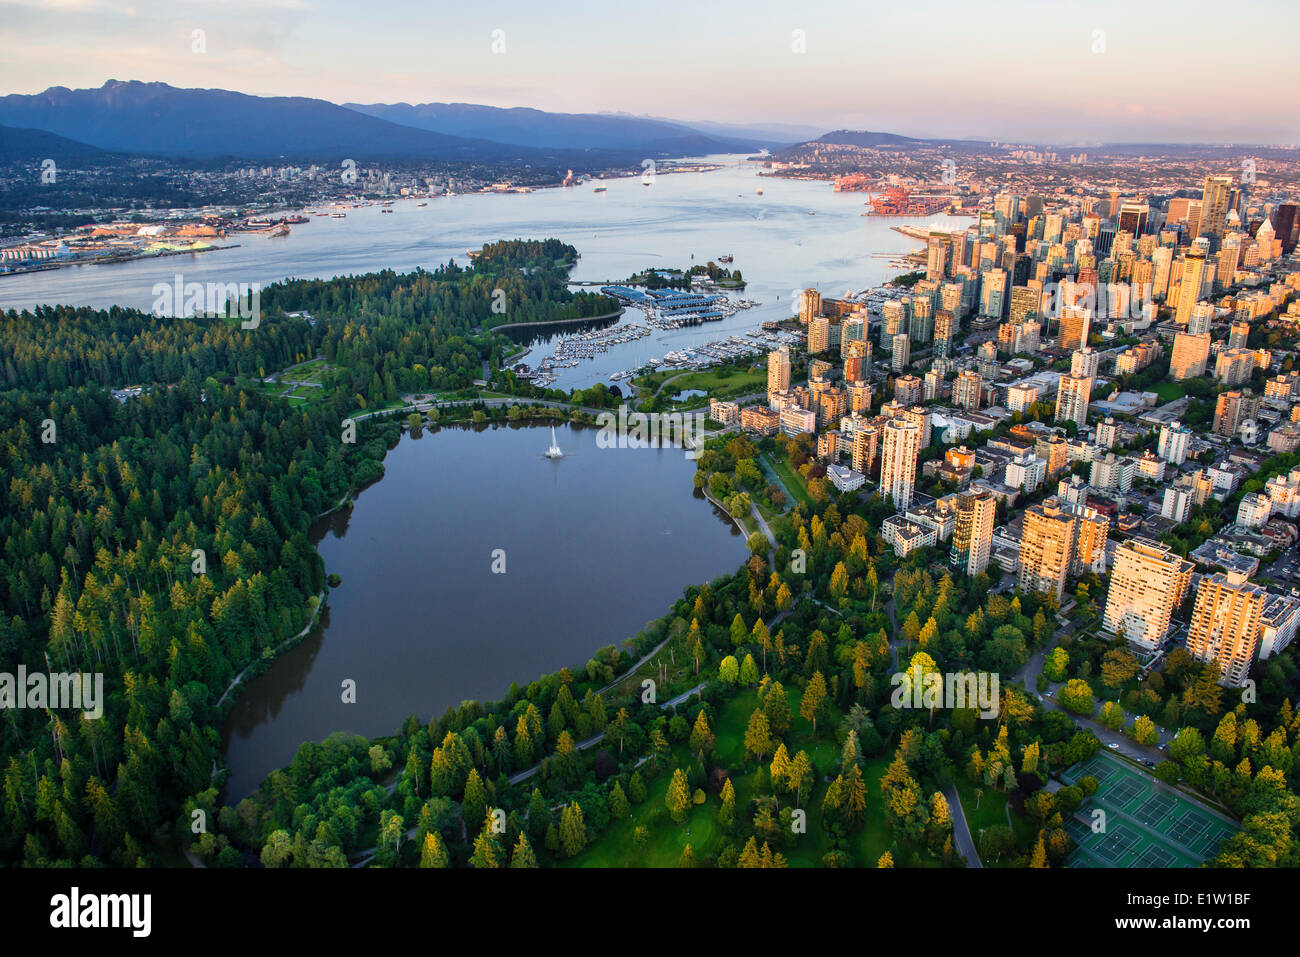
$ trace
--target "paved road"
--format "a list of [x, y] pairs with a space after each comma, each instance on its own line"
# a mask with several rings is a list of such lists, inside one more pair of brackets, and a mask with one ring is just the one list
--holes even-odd
[[982, 868], [982, 863], [966, 820], [963, 807], [955, 785], [950, 784], [942, 791], [948, 803], [953, 822], [953, 830], [954, 844], [957, 851], [966, 861], [969, 867]]

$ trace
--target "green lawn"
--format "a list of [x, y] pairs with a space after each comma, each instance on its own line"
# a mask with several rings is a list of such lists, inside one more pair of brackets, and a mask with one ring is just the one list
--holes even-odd
[[807, 492], [805, 481], [789, 465], [786, 461], [775, 461], [764, 457], [769, 466], [780, 479], [788, 492], [801, 502], [812, 505], [811, 499]]
[[1163, 381], [1149, 390], [1156, 393], [1161, 404], [1170, 402], [1185, 396], [1185, 389], [1181, 383], [1173, 381]]

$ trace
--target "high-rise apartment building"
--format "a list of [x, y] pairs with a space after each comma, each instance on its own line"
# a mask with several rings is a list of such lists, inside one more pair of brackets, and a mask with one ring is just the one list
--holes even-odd
[[1220, 672], [1220, 683], [1229, 687], [1242, 687], [1258, 652], [1263, 610], [1268, 597], [1264, 589], [1248, 582], [1245, 575], [1239, 572], [1219, 572], [1202, 577], [1198, 586], [1188, 634], [1187, 651], [1196, 660], [1203, 662], [1216, 661]]
[[907, 333], [903, 332], [894, 336], [892, 340], [891, 367], [893, 371], [901, 372], [907, 369], [910, 363], [910, 339]]
[[1019, 555], [1018, 584], [1023, 591], [1053, 594], [1059, 602], [1063, 595], [1066, 580], [1072, 571], [1076, 518], [1074, 512], [1054, 497], [1049, 497], [1040, 504], [1031, 506], [1024, 511]]
[[821, 315], [822, 309], [821, 293], [814, 288], [806, 288], [803, 293], [800, 311], [800, 323], [806, 326], [815, 318]]
[[1055, 422], [1071, 421], [1080, 427], [1086, 425], [1092, 379], [1088, 376], [1076, 376], [1072, 374], [1060, 377], [1055, 415]]
[[967, 410], [975, 410], [980, 407], [983, 389], [983, 380], [979, 373], [971, 370], [965, 370], [960, 372], [953, 386], [953, 404]]
[[965, 491], [958, 495], [950, 563], [972, 577], [987, 570], [991, 556], [993, 531], [996, 519], [996, 498], [987, 488]]
[[768, 373], [767, 390], [769, 397], [774, 393], [788, 391], [790, 387], [791, 367], [789, 348], [785, 345], [768, 353]]
[[1172, 551], [1168, 545], [1142, 538], [1134, 538], [1120, 544], [1116, 549], [1102, 625], [1113, 634], [1123, 633], [1130, 644], [1146, 652], [1154, 652], [1167, 631], [1173, 610], [1179, 606], [1189, 586], [1193, 565]]
[[921, 446], [921, 429], [914, 423], [898, 415], [885, 423], [882, 436], [880, 491], [885, 498], [892, 500], [894, 507], [901, 510], [910, 506], [914, 489], [917, 460]]

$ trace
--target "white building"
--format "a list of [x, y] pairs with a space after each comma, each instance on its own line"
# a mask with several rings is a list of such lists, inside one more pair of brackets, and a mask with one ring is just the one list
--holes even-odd
[[1162, 425], [1160, 429], [1157, 452], [1162, 459], [1175, 465], [1182, 465], [1186, 460], [1192, 431], [1176, 421], [1170, 424]]
[[1006, 465], [1004, 483], [1009, 486], [1021, 489], [1028, 493], [1039, 487], [1045, 481], [1047, 462], [1033, 455], [1022, 455], [1015, 458]]
[[1257, 493], [1247, 493], [1241, 500], [1237, 513], [1236, 524], [1242, 528], [1258, 528], [1268, 521], [1271, 511], [1271, 502], [1267, 496]]
[[1169, 519], [1180, 524], [1188, 519], [1192, 506], [1192, 497], [1187, 487], [1177, 486], [1165, 487], [1161, 513], [1162, 517]]
[[1271, 502], [1273, 512], [1287, 518], [1300, 517], [1300, 469], [1293, 469], [1287, 476], [1277, 475], [1269, 479], [1265, 486], [1265, 491]]
[[866, 476], [845, 466], [834, 464], [829, 464], [826, 469], [827, 475], [834, 487], [842, 492], [853, 491], [862, 487], [866, 480]]

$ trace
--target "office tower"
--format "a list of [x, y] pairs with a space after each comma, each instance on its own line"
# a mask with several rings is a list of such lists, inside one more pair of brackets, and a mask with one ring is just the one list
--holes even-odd
[[1230, 176], [1210, 176], [1205, 177], [1199, 224], [1197, 234], [1198, 238], [1210, 238], [1215, 244], [1215, 249], [1224, 232], [1225, 222], [1229, 204], [1229, 195], [1234, 183]]
[[811, 319], [808, 324], [808, 350], [810, 354], [819, 354], [826, 351], [830, 345], [830, 318], [818, 316]]
[[880, 491], [885, 498], [891, 500], [896, 509], [902, 510], [911, 505], [915, 480], [917, 458], [921, 447], [921, 430], [916, 424], [901, 416], [896, 416], [886, 423], [883, 430], [881, 462]]
[[1065, 306], [1062, 310], [1058, 335], [1058, 348], [1064, 351], [1071, 351], [1080, 348], [1087, 343], [1089, 333], [1090, 319], [1089, 310], [1085, 307]]
[[1168, 545], [1142, 538], [1133, 538], [1120, 544], [1116, 549], [1103, 619], [1103, 629], [1113, 634], [1123, 634], [1131, 645], [1148, 652], [1154, 651], [1166, 633], [1173, 610], [1179, 606], [1190, 584], [1192, 565], [1175, 554]]
[[1233, 284], [1241, 254], [1241, 233], [1230, 233], [1224, 239], [1218, 254], [1218, 263], [1216, 268], [1214, 281], [1216, 289], [1225, 289]]
[[1163, 301], [1168, 296], [1173, 258], [1173, 249], [1164, 245], [1153, 249], [1151, 257], [1153, 265], [1152, 290], [1152, 298]]
[[821, 295], [816, 289], [806, 288], [803, 293], [800, 311], [800, 323], [806, 326], [815, 318], [821, 315], [822, 309]]
[[1231, 571], [1227, 573], [1218, 572], [1202, 577], [1198, 586], [1187, 639], [1187, 651], [1196, 661], [1217, 663], [1220, 673], [1220, 684], [1230, 687], [1241, 687], [1245, 682], [1258, 650], [1263, 610], [1268, 596], [1264, 589], [1248, 582], [1244, 573]]
[[994, 205], [995, 214], [1006, 224], [1014, 223], [1019, 215], [1020, 197], [1015, 193], [1000, 193], [995, 196]]
[[967, 410], [975, 410], [980, 407], [983, 388], [983, 379], [977, 372], [966, 370], [959, 373], [953, 388], [953, 404]]
[[774, 393], [788, 391], [790, 387], [791, 365], [790, 355], [788, 346], [783, 346], [768, 353], [768, 379], [767, 390], [769, 397]]
[[1069, 375], [1060, 378], [1055, 415], [1055, 422], [1071, 421], [1081, 428], [1086, 424], [1092, 377]]
[[1010, 296], [1009, 321], [1016, 324], [1027, 322], [1037, 318], [1041, 303], [1041, 291], [1026, 286], [1013, 286]]
[[946, 309], [941, 309], [936, 313], [934, 323], [934, 339], [933, 352], [936, 357], [945, 357], [949, 355], [957, 326], [956, 318], [952, 312]]
[[1177, 466], [1186, 462], [1191, 434], [1191, 430], [1175, 421], [1161, 426], [1159, 434], [1157, 454], [1166, 461]]
[[1118, 230], [1128, 233], [1133, 236], [1140, 236], [1145, 232], [1150, 213], [1148, 203], [1128, 202], [1120, 204], [1118, 219]]
[[1208, 250], [1207, 246], [1198, 241], [1188, 251], [1184, 259], [1177, 310], [1175, 314], [1175, 323], [1186, 324], [1191, 315], [1193, 307], [1201, 298], [1201, 287], [1204, 280]]
[[1007, 273], [998, 267], [981, 272], [981, 288], [980, 315], [989, 318], [1001, 318], [1003, 314], [1006, 293]]
[[965, 491], [958, 495], [950, 563], [971, 577], [986, 571], [990, 560], [992, 539], [996, 516], [996, 498], [987, 488]]
[[1295, 249], [1297, 242], [1295, 236], [1297, 229], [1297, 222], [1300, 221], [1299, 206], [1295, 203], [1283, 203], [1278, 206], [1273, 215], [1273, 223], [1276, 237], [1280, 242], [1283, 255], [1290, 255]]
[[908, 333], [897, 333], [892, 340], [892, 346], [891, 367], [894, 371], [899, 372], [906, 370], [910, 362], [910, 339]]
[[942, 281], [947, 275], [946, 269], [948, 260], [947, 238], [945, 235], [932, 233], [928, 239], [927, 248], [927, 260], [926, 279], [934, 281]]
[[1076, 519], [1073, 511], [1066, 507], [1055, 497], [1049, 497], [1040, 504], [1031, 506], [1024, 511], [1019, 557], [1018, 584], [1023, 591], [1053, 594], [1059, 602], [1063, 595], [1065, 583], [1072, 570]]

